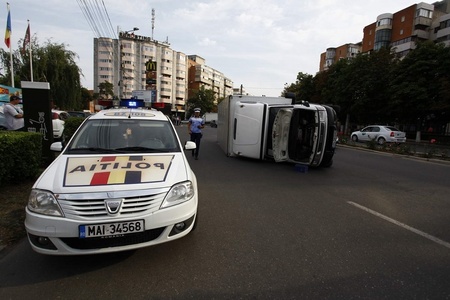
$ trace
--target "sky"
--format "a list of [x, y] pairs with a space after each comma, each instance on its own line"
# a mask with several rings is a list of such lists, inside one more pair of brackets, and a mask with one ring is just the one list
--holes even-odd
[[[169, 41], [171, 49], [190, 55], [198, 55], [206, 60], [206, 65], [219, 71], [234, 82], [234, 87], [238, 88], [242, 85], [246, 92], [252, 95], [280, 96], [286, 84], [294, 83], [299, 72], [314, 75], [319, 71], [320, 55], [330, 47], [336, 47], [349, 43], [356, 43], [362, 40], [364, 27], [375, 22], [378, 15], [386, 13], [394, 13], [419, 2], [404, 0], [246, 0], [154, 0], [48, 0], [44, 1], [28, 0], [9, 0], [12, 26], [11, 44], [13, 50], [19, 48], [19, 40], [23, 40], [29, 19], [32, 38], [37, 37], [39, 45], [43, 45], [48, 41], [60, 44], [65, 44], [67, 49], [76, 53], [79, 58], [75, 61], [82, 71], [81, 85], [89, 89], [93, 89], [93, 39], [100, 36], [117, 37], [117, 30], [127, 31], [137, 27], [135, 34], [152, 37], [160, 41]], [[102, 15], [108, 16], [108, 22], [95, 21], [96, 27], [92, 26], [85, 16], [85, 3], [97, 3]], [[6, 29], [7, 11], [7, 2], [0, 6], [0, 27]], [[154, 28], [152, 32], [152, 9], [155, 10]], [[2, 48], [8, 51], [4, 42], [1, 42]]]

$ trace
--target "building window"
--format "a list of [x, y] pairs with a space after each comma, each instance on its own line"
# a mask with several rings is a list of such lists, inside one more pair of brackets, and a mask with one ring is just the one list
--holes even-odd
[[391, 25], [392, 23], [392, 19], [388, 18], [383, 19], [379, 20], [377, 25], [379, 26], [386, 25]]
[[391, 37], [392, 31], [389, 29], [382, 29], [384, 30], [379, 30], [376, 32], [375, 39], [374, 50], [378, 50], [384, 47], [388, 47], [391, 41]]
[[400, 31], [400, 35], [403, 35], [404, 32], [402, 28]]
[[433, 11], [432, 13], [432, 11], [421, 8], [420, 9], [416, 11], [416, 17], [423, 17], [430, 18], [431, 20], [432, 16]]
[[448, 20], [446, 20], [440, 23], [440, 27], [439, 25], [438, 30], [441, 29], [449, 28], [450, 26], [450, 19]]
[[405, 16], [402, 16], [401, 18], [401, 22], [405, 22]]

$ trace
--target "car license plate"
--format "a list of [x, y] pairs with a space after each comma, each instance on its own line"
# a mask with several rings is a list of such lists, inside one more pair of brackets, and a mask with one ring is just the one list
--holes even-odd
[[85, 225], [79, 225], [79, 238], [85, 238], [104, 237], [122, 235], [139, 232], [143, 232], [145, 228], [144, 227], [144, 220], [136, 220], [138, 221], [125, 222], [109, 223], [105, 224]]

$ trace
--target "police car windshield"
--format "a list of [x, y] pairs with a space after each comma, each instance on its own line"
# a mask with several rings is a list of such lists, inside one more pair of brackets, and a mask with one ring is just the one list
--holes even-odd
[[82, 128], [76, 134], [67, 149], [67, 153], [85, 154], [100, 153], [147, 153], [170, 152], [177, 152], [181, 151], [174, 131], [169, 122], [165, 121], [146, 120], [138, 119], [99, 119], [93, 120], [91, 119], [84, 123]]

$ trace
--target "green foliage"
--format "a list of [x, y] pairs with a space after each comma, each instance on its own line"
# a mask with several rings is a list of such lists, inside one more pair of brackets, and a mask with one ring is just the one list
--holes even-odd
[[91, 94], [89, 90], [83, 87], [82, 89], [81, 87], [81, 98], [82, 108], [84, 109], [88, 109], [89, 107], [90, 101], [92, 101], [94, 99], [92, 94]]
[[[32, 37], [32, 42], [33, 80], [39, 82], [49, 82], [50, 86], [50, 95], [53, 105], [65, 110], [80, 110], [86, 107], [81, 98], [81, 89], [80, 76], [82, 76], [81, 69], [77, 66], [75, 61], [78, 57], [76, 53], [68, 50], [66, 44], [59, 44], [48, 41], [44, 46], [40, 46], [37, 41], [36, 37]], [[20, 88], [20, 81], [31, 81], [29, 52], [21, 52], [23, 40], [19, 40], [17, 50], [13, 51], [14, 73], [15, 86]], [[0, 75], [0, 83], [11, 85], [11, 75], [10, 68], [11, 62], [9, 54], [4, 49], [0, 49], [0, 66], [5, 73]]]
[[78, 117], [71, 117], [65, 120], [63, 135], [64, 135], [64, 139], [65, 141], [69, 141], [75, 132], [79, 127], [81, 124], [85, 119], [86, 118]]
[[99, 89], [99, 96], [102, 97], [102, 96], [106, 99], [111, 99], [114, 97], [114, 93], [113, 91], [114, 87], [113, 84], [107, 81], [104, 81], [98, 85]]
[[295, 93], [297, 97], [298, 100], [303, 100], [310, 101], [314, 94], [314, 84], [313, 79], [315, 78], [311, 75], [300, 72], [299, 72], [297, 76], [296, 82], [288, 86], [286, 86], [283, 95], [287, 92]]
[[375, 139], [371, 139], [371, 140], [366, 142], [367, 148], [373, 150], [375, 150], [377, 147], [378, 143]]
[[442, 44], [435, 44], [431, 42], [420, 43], [402, 59], [390, 49], [382, 49], [366, 54], [358, 54], [352, 60], [342, 59], [330, 66], [328, 70], [318, 73], [313, 76], [299, 72], [295, 83], [285, 86], [284, 92], [294, 92], [304, 100], [314, 103], [333, 104], [340, 106], [339, 120], [344, 120], [350, 115], [350, 122], [361, 124], [378, 123], [388, 124], [399, 123], [416, 124], [418, 119], [434, 118], [444, 124], [449, 121], [450, 111], [450, 47], [446, 47]]
[[199, 90], [195, 92], [193, 96], [189, 99], [188, 100], [187, 104], [188, 108], [187, 110], [188, 112], [188, 116], [192, 115], [193, 113], [194, 108], [200, 108], [202, 112], [202, 114], [206, 112], [210, 112], [213, 111], [214, 107], [214, 102], [215, 98], [213, 90], [207, 89], [203, 86]]
[[45, 47], [32, 50], [39, 59], [35, 64], [33, 60], [33, 68], [39, 77], [50, 83], [50, 96], [53, 103], [56, 106], [66, 110], [77, 110], [82, 109], [81, 104], [81, 92], [80, 75], [81, 71], [75, 63], [77, 56], [74, 52], [67, 50], [65, 44], [54, 44], [48, 41]]
[[450, 113], [450, 49], [440, 44], [435, 44], [431, 42], [425, 42], [417, 45], [416, 49], [408, 54], [399, 64], [393, 72], [391, 87], [391, 110], [402, 119], [413, 122], [418, 119], [421, 119], [431, 114], [439, 114], [442, 112]]
[[0, 157], [3, 157], [0, 161], [0, 185], [14, 181], [34, 178], [39, 172], [40, 168], [42, 165], [42, 135], [35, 133], [6, 131], [0, 131]]
[[381, 151], [385, 152], [389, 152], [398, 154], [407, 155], [411, 155], [412, 153], [411, 146], [405, 143], [386, 143], [381, 146]]

